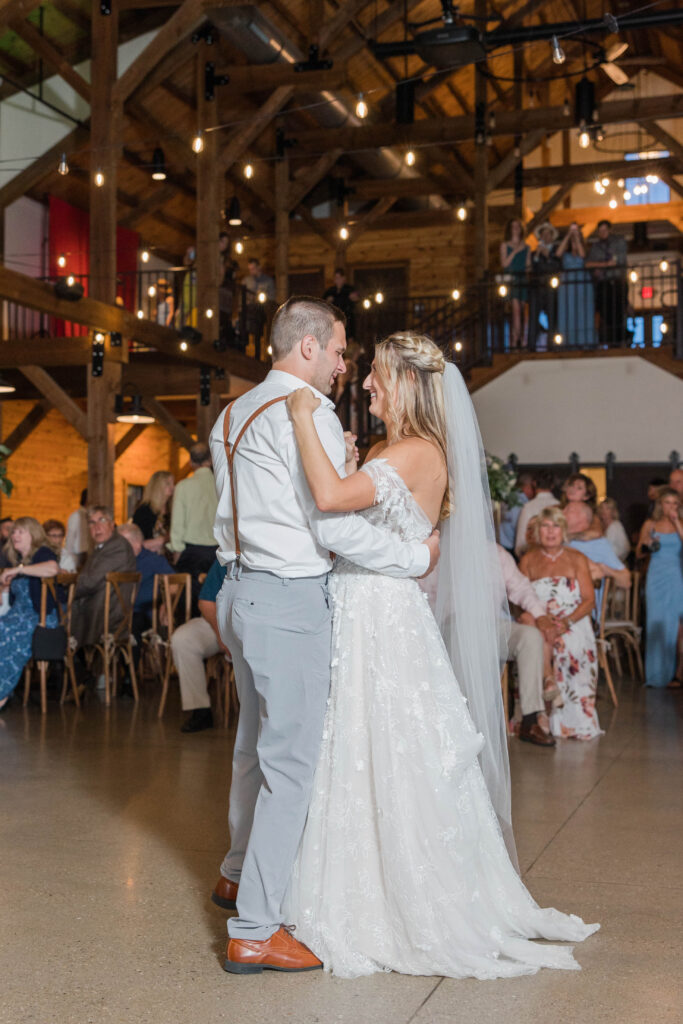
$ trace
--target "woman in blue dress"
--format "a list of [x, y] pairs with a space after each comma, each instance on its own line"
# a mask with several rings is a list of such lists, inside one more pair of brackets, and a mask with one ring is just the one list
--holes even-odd
[[[10, 587], [10, 609], [0, 620], [0, 709], [4, 706], [20, 680], [25, 666], [31, 657], [33, 634], [40, 618], [41, 579], [54, 576], [59, 572], [59, 566], [55, 553], [49, 546], [44, 532], [38, 521], [31, 517], [20, 517], [14, 521], [5, 553], [11, 566], [0, 573], [0, 587]], [[54, 602], [49, 602], [46, 626], [56, 626], [58, 622]]]
[[596, 340], [594, 325], [595, 313], [595, 300], [591, 273], [585, 267], [586, 246], [578, 224], [572, 223], [567, 233], [557, 249], [556, 255], [562, 260], [562, 273], [558, 295], [557, 333], [561, 335], [564, 344], [576, 348], [595, 348]]
[[500, 246], [500, 257], [502, 270], [513, 277], [510, 295], [512, 311], [512, 326], [510, 348], [515, 349], [522, 347], [524, 330], [524, 310], [528, 300], [528, 292], [527, 277], [531, 261], [531, 249], [524, 241], [524, 226], [520, 220], [514, 219], [509, 222], [506, 231], [506, 240]]
[[683, 525], [679, 516], [680, 500], [676, 491], [667, 486], [660, 490], [651, 518], [644, 523], [641, 531], [637, 552], [639, 556], [650, 550], [651, 555], [646, 584], [646, 685], [653, 687], [665, 687], [680, 688], [683, 680], [676, 677], [677, 643], [680, 625], [683, 620]]

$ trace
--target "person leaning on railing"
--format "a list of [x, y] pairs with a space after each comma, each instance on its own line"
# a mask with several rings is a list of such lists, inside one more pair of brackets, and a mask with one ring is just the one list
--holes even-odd
[[[0, 588], [10, 587], [10, 609], [0, 620], [0, 709], [4, 706], [21, 678], [25, 666], [31, 657], [33, 633], [40, 620], [41, 604], [41, 579], [55, 576], [59, 570], [57, 559], [39, 522], [32, 517], [21, 517], [14, 521], [6, 551], [10, 566], [0, 573]], [[57, 613], [53, 599], [48, 597], [46, 627], [57, 626]]]

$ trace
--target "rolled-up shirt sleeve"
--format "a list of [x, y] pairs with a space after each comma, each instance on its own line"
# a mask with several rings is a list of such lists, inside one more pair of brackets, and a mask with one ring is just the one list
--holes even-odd
[[507, 594], [508, 600], [517, 605], [536, 618], [546, 614], [546, 610], [538, 598], [530, 581], [518, 568], [510, 554], [498, 546], [498, 553]]
[[[317, 507], [306, 481], [296, 443], [292, 441], [292, 448], [288, 454], [292, 479], [297, 498], [305, 512], [313, 535], [321, 546], [366, 569], [397, 577], [420, 577], [427, 571], [429, 564], [429, 549], [422, 542], [403, 542], [391, 534], [374, 526], [356, 513], [323, 513]], [[340, 476], [345, 476], [345, 448], [342, 428], [335, 414], [329, 409], [320, 409], [314, 417], [318, 434], [327, 454]]]

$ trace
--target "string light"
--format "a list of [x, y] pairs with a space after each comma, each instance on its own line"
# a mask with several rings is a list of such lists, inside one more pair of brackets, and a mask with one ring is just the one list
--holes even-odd
[[212, 319], [213, 317], [213, 309], [208, 307], [205, 311], [205, 315], [207, 319]]
[[94, 182], [95, 186], [99, 188], [103, 187], [105, 181], [105, 177], [103, 172], [98, 169], [95, 173], [94, 178]]
[[462, 342], [458, 341], [456, 341], [454, 345], [454, 350], [458, 353], [462, 351], [463, 347]]
[[339, 237], [344, 241], [348, 240], [349, 236], [349, 232], [347, 226], [342, 226], [339, 230]]
[[200, 154], [204, 149], [204, 141], [203, 134], [202, 130], [199, 130], [193, 139], [192, 144], [192, 149], [195, 154]]
[[498, 289], [498, 293], [500, 297], [506, 297], [508, 292], [507, 286], [505, 284], [501, 284]]
[[148, 263], [150, 259], [150, 253], [147, 249], [143, 249], [140, 255], [140, 258], [143, 263]]
[[154, 298], [156, 295], [156, 288], [154, 285], [150, 285], [147, 290], [147, 293], [150, 298]]
[[180, 350], [184, 352], [188, 350], [188, 345], [187, 341], [184, 340], [180, 342], [179, 346]]
[[414, 150], [408, 150], [405, 156], [405, 161], [406, 165], [410, 167], [414, 166], [416, 160], [416, 156]]
[[623, 194], [623, 198], [625, 202], [627, 202], [632, 198], [631, 193], [630, 191], [626, 190]]
[[564, 101], [563, 108], [563, 113], [566, 117], [570, 116], [571, 112], [570, 100], [567, 96]]
[[465, 206], [461, 205], [457, 211], [457, 216], [460, 221], [463, 222], [466, 220], [467, 214], [467, 210]]
[[609, 177], [603, 177], [601, 180], [601, 184], [606, 188], [610, 186], [610, 181]]
[[356, 106], [355, 111], [357, 117], [362, 120], [366, 118], [368, 114], [368, 107], [363, 98], [363, 94], [360, 92]]
[[267, 354], [271, 356], [272, 356], [273, 352], [272, 346], [270, 344], [267, 348]]
[[623, 178], [619, 178], [617, 182], [617, 186], [621, 189], [623, 189], [625, 185], [625, 181]]
[[668, 325], [666, 322], [662, 322], [660, 326], [660, 333], [664, 335], [668, 332]]
[[580, 148], [585, 149], [589, 147], [590, 143], [590, 134], [584, 130], [579, 133], [578, 141]]
[[69, 167], [65, 153], [62, 153], [60, 159], [58, 167], [58, 173], [62, 176], [68, 175], [69, 171]]
[[244, 168], [244, 177], [247, 179], [251, 179], [254, 174], [254, 168], [251, 163], [247, 163]]
[[459, 289], [456, 288], [452, 290], [451, 296], [454, 301], [458, 301], [460, 298], [461, 293], [460, 293]]
[[553, 63], [557, 65], [561, 65], [565, 63], [566, 57], [565, 53], [559, 43], [557, 36], [553, 35], [551, 40], [552, 56]]
[[142, 309], [138, 309], [136, 315], [138, 319], [143, 319], [144, 317], [144, 313]]
[[242, 242], [238, 240], [235, 244], [234, 249], [235, 247], [235, 252], [239, 255], [241, 255], [244, 251], [244, 246]]
[[635, 284], [640, 279], [636, 270], [631, 270], [631, 271], [629, 275], [630, 282]]
[[562, 334], [558, 333], [554, 335], [554, 343], [557, 345], [561, 345], [563, 342], [563, 338]]
[[267, 299], [267, 295], [264, 291], [260, 291], [257, 296], [258, 300], [259, 303], [263, 304], [265, 303]]
[[75, 283], [75, 278], [73, 275], [69, 275], [67, 278], [66, 282], [68, 287], [72, 287]]
[[94, 335], [94, 341], [99, 344], [103, 343], [105, 339], [104, 334], [100, 331], [96, 331]]
[[659, 264], [659, 268], [662, 273], [666, 273], [667, 272], [669, 268], [669, 264], [667, 260], [663, 259]]
[[60, 268], [64, 268], [65, 267], [67, 262], [65, 254], [61, 253], [57, 259], [57, 264]]
[[560, 281], [558, 277], [557, 276], [553, 276], [550, 280], [550, 286], [554, 289], [555, 289], [559, 287]]
[[605, 190], [603, 186], [601, 181], [596, 180], [594, 184], [594, 188], [596, 192], [600, 195], [604, 194]]
[[384, 296], [382, 292], [378, 291], [375, 295], [375, 302], [378, 304], [382, 304], [384, 300]]
[[365, 298], [362, 304], [364, 309], [368, 310], [371, 306], [371, 301], [369, 298]]
[[618, 205], [616, 198], [612, 198], [611, 200], [610, 198], [609, 204], [608, 204], [611, 209], [616, 209]]

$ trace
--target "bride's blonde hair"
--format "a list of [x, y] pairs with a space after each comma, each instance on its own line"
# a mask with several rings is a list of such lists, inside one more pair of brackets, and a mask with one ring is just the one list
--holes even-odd
[[[446, 361], [442, 351], [429, 337], [409, 331], [393, 333], [376, 346], [374, 361], [375, 370], [386, 393], [387, 415], [397, 439], [419, 437], [436, 444], [447, 464], [447, 432], [443, 385], [443, 377]], [[442, 505], [440, 518], [446, 518], [450, 512], [451, 505], [447, 486]]]

